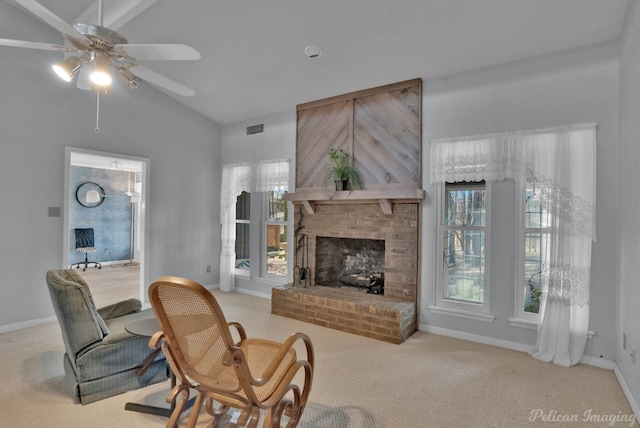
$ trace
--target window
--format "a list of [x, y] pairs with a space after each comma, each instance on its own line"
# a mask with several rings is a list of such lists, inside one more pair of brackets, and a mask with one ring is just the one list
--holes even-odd
[[[288, 219], [287, 204], [281, 197], [286, 192], [281, 188], [268, 192], [243, 193], [236, 199], [236, 217], [235, 224], [236, 228], [235, 245], [236, 258], [235, 263], [236, 273], [244, 276], [252, 275], [263, 277], [275, 276], [281, 278], [287, 276], [287, 223]], [[263, 207], [262, 211], [255, 212], [252, 217], [251, 199], [257, 208]], [[258, 248], [258, 241], [263, 251], [250, 252], [252, 239], [254, 248]], [[252, 231], [251, 217], [254, 218], [254, 231]], [[252, 266], [257, 266], [254, 272]], [[257, 227], [259, 223], [263, 227]], [[256, 234], [253, 238], [252, 233]]]
[[[289, 181], [289, 160], [276, 160], [247, 164], [223, 165], [221, 185], [221, 222], [220, 289], [224, 291], [233, 291], [236, 285], [236, 276], [243, 276], [242, 280], [252, 282], [268, 277], [274, 282], [283, 283], [288, 277], [267, 273], [268, 246], [266, 220], [269, 216], [269, 208], [264, 208], [273, 190], [280, 189], [280, 193], [287, 189]], [[273, 223], [279, 226], [279, 232], [275, 233], [277, 239], [286, 239], [286, 228], [282, 228], [284, 221], [284, 214], [274, 214]], [[273, 258], [286, 261], [286, 251], [283, 259], [280, 253], [287, 245], [273, 244], [280, 251]], [[277, 211], [278, 200], [277, 194], [272, 208]], [[283, 275], [287, 275], [286, 266]], [[284, 204], [279, 211], [284, 211]], [[282, 267], [277, 272], [282, 273]]]
[[[555, 347], [558, 343], [573, 356], [581, 354], [584, 347], [583, 334], [588, 332], [589, 295], [591, 264], [591, 241], [595, 240], [595, 205], [596, 125], [587, 123], [551, 128], [431, 140], [430, 150], [430, 182], [439, 185], [435, 202], [444, 206], [436, 208], [438, 230], [435, 293], [435, 305], [429, 308], [431, 312], [447, 313], [474, 319], [489, 319], [493, 315], [481, 311], [460, 308], [486, 305], [489, 297], [487, 269], [483, 285], [479, 283], [480, 271], [473, 280], [466, 281], [470, 271], [466, 263], [460, 275], [452, 264], [468, 258], [464, 232], [445, 209], [445, 186], [449, 191], [452, 182], [459, 183], [483, 179], [487, 181], [485, 225], [490, 225], [489, 212], [498, 213], [494, 218], [498, 230], [492, 235], [486, 228], [484, 247], [484, 267], [489, 268], [489, 239], [493, 244], [492, 253], [498, 273], [493, 289], [497, 301], [502, 301], [504, 286], [509, 295], [515, 295], [514, 317], [508, 320], [514, 326], [539, 329], [539, 354], [553, 355], [558, 358]], [[556, 302], [556, 295], [570, 303], [556, 306], [558, 317], [540, 318], [541, 304]], [[509, 180], [519, 184], [514, 193], [501, 191], [502, 183]], [[562, 280], [567, 275], [571, 276], [571, 293], [567, 293]], [[549, 294], [541, 292], [541, 284], [550, 285]], [[535, 200], [539, 198], [550, 203], [540, 206]], [[559, 287], [549, 277], [558, 275]], [[481, 303], [481, 286], [484, 286], [484, 303]], [[550, 337], [562, 337], [561, 341], [546, 340]], [[535, 183], [525, 184], [526, 178], [535, 179]], [[490, 205], [491, 187], [495, 198]], [[557, 322], [564, 317], [572, 322]], [[574, 311], [579, 311], [580, 316], [572, 316]], [[568, 337], [580, 339], [567, 342]], [[553, 273], [548, 267], [553, 261]], [[460, 276], [465, 280], [460, 288]], [[581, 251], [567, 251], [576, 247]], [[476, 288], [469, 291], [470, 284]], [[455, 302], [459, 307], [450, 307]]]
[[266, 261], [265, 270], [267, 275], [274, 275], [282, 277], [287, 277], [287, 231], [288, 209], [287, 202], [282, 199], [284, 192], [281, 186], [279, 189], [265, 193], [266, 201], [265, 206], [266, 210], [265, 221], [266, 238], [264, 241], [266, 245], [264, 258]]
[[248, 272], [250, 268], [250, 213], [251, 209], [250, 198], [251, 194], [243, 191], [236, 199], [236, 217], [235, 224], [236, 228], [235, 251], [236, 255], [235, 268], [242, 271]]
[[543, 209], [534, 197], [534, 186], [531, 182], [519, 191], [520, 198], [518, 204], [519, 230], [517, 242], [518, 248], [518, 263], [516, 271], [516, 306], [515, 311], [516, 317], [527, 320], [537, 320], [539, 311], [543, 268], [548, 259], [548, 250], [550, 231], [550, 217], [547, 211]]
[[438, 273], [437, 307], [450, 308], [467, 312], [488, 312], [488, 241], [489, 233], [488, 223], [489, 192], [486, 183], [480, 182], [446, 183], [439, 198], [441, 202], [439, 229], [439, 252], [442, 256]]

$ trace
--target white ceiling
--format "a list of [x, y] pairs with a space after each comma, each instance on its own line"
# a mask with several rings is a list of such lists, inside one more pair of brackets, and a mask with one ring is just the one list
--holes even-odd
[[[146, 66], [195, 90], [194, 97], [172, 96], [219, 124], [227, 124], [294, 109], [299, 104], [331, 96], [419, 77], [426, 79], [458, 73], [533, 56], [617, 40], [622, 29], [627, 0], [215, 0], [159, 0], [117, 30], [132, 43], [186, 43], [203, 54], [199, 61], [146, 62]], [[93, 0], [39, 0], [42, 4], [67, 22], [72, 22], [92, 4]], [[310, 59], [303, 53], [306, 45], [318, 45], [324, 53], [320, 58]], [[36, 22], [36, 18], [25, 13], [24, 25]], [[18, 38], [10, 34], [5, 34], [0, 28], [0, 38]], [[62, 40], [31, 40], [58, 43]], [[104, 7], [108, 9], [110, 0], [104, 0]]]

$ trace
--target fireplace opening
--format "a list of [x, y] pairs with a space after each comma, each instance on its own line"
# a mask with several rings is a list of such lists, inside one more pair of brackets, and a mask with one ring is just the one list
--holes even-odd
[[315, 256], [316, 270], [316, 285], [335, 287], [351, 287], [372, 294], [384, 295], [385, 240], [348, 238], [316, 237], [316, 252]]

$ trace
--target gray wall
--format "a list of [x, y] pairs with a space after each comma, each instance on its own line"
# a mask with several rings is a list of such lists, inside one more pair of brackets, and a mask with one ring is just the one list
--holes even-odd
[[[188, 276], [204, 284], [217, 284], [219, 275], [220, 126], [190, 110], [160, 91], [143, 84], [133, 92], [116, 86], [112, 95], [101, 98], [101, 134], [95, 134], [95, 95], [66, 85], [51, 72], [51, 64], [61, 59], [60, 53], [1, 47], [2, 67], [0, 83], [0, 185], [2, 238], [0, 242], [0, 327], [53, 316], [53, 311], [44, 278], [47, 269], [63, 267], [63, 217], [48, 217], [48, 207], [64, 207], [65, 146], [150, 158], [149, 227], [149, 280], [165, 274]], [[24, 28], [24, 11], [0, 1], [0, 26], [4, 34], [19, 39], [63, 43], [60, 34], [34, 19], [34, 24]], [[212, 265], [212, 273], [206, 274], [206, 265]]]
[[[433, 188], [429, 183], [428, 153], [431, 139], [522, 130], [590, 122], [597, 122], [597, 226], [598, 242], [593, 245], [591, 285], [590, 329], [597, 335], [587, 343], [586, 355], [614, 360], [615, 356], [614, 324], [617, 239], [616, 219], [618, 198], [618, 48], [615, 43], [595, 47], [548, 55], [454, 76], [426, 81], [423, 87], [423, 141], [425, 145], [423, 161], [423, 182], [428, 194], [433, 194]], [[506, 181], [493, 185], [493, 206], [511, 206], [513, 210], [492, 212], [492, 234], [490, 276], [490, 307], [497, 320], [490, 323], [432, 313], [426, 308], [434, 303], [435, 239], [434, 201], [428, 200], [423, 203], [423, 232], [422, 289], [420, 319], [422, 324], [531, 345], [535, 344], [536, 331], [510, 325], [507, 318], [513, 316], [515, 248], [515, 185]]]
[[[640, 203], [640, 192], [638, 164], [640, 157], [640, 5], [635, 1], [630, 3], [621, 43], [620, 64], [620, 135], [621, 139], [620, 162], [620, 174], [619, 233], [620, 239], [619, 266], [620, 272], [618, 289], [617, 332], [615, 339], [616, 349], [616, 362], [635, 400], [636, 404], [640, 403], [640, 355], [634, 367], [630, 355], [632, 346], [640, 351], [640, 289], [638, 277], [638, 270], [640, 254], [640, 230], [638, 226], [638, 215]], [[627, 350], [622, 347], [622, 334], [627, 335]]]

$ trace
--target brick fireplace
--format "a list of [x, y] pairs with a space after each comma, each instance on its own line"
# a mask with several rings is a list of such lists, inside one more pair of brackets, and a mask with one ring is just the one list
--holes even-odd
[[[297, 117], [295, 173], [295, 193], [284, 194], [282, 198], [294, 203], [294, 248], [290, 248], [289, 255], [294, 258], [293, 283], [272, 290], [272, 313], [344, 331], [394, 343], [402, 343], [416, 330], [419, 274], [419, 243], [420, 205], [424, 198], [424, 191], [420, 188], [422, 181], [422, 79], [414, 79], [309, 102], [296, 107]], [[331, 149], [349, 152], [349, 164], [354, 167], [362, 181], [361, 186], [352, 181], [348, 190], [335, 191], [328, 189], [335, 177], [327, 178]]]
[[[294, 283], [272, 290], [272, 313], [344, 331], [394, 343], [400, 343], [407, 339], [416, 329], [418, 277], [419, 203], [393, 203], [391, 213], [384, 213], [380, 203], [350, 203], [346, 201], [339, 203], [316, 204], [312, 215], [299, 204], [295, 204], [296, 233], [295, 264]], [[338, 280], [343, 271], [362, 273], [356, 277], [361, 278], [382, 273], [384, 278], [384, 294], [373, 294], [367, 287]]]

